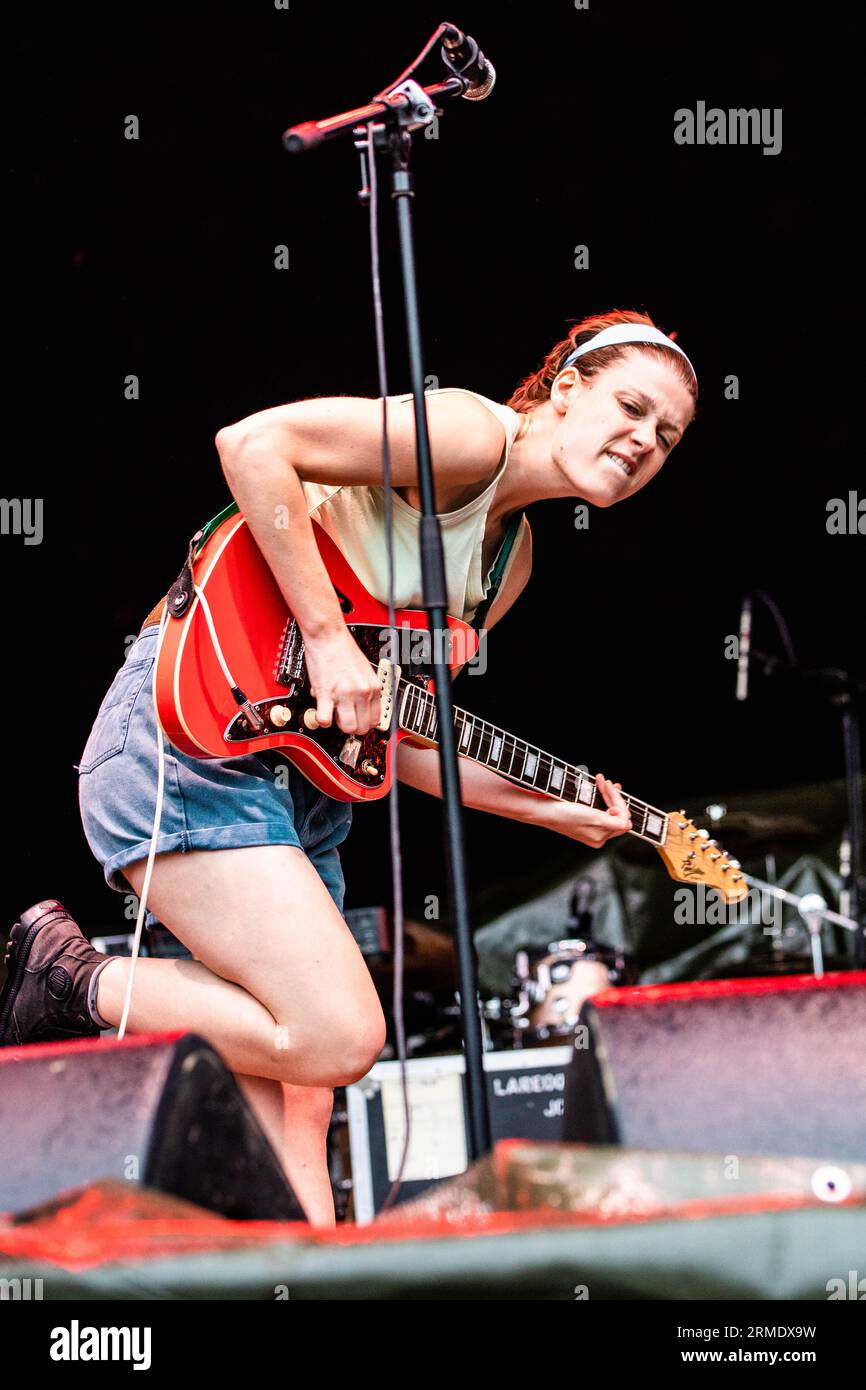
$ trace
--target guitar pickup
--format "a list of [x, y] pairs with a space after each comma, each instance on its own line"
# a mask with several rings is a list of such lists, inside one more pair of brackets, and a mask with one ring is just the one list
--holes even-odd
[[393, 712], [395, 695], [401, 672], [400, 666], [384, 657], [378, 664], [377, 673], [380, 683], [381, 716], [376, 728], [381, 731], [387, 731], [390, 727]]

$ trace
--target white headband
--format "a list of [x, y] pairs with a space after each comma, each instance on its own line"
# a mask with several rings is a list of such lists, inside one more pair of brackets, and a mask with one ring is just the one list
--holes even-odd
[[596, 349], [617, 344], [647, 342], [663, 344], [683, 356], [693, 374], [697, 387], [697, 378], [695, 370], [687, 356], [677, 344], [654, 326], [637, 324], [619, 324], [602, 330], [570, 354], [563, 363], [560, 370], [572, 364], [577, 358]]

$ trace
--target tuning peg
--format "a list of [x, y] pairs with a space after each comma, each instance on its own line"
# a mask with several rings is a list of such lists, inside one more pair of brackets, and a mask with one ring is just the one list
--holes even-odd
[[739, 869], [741, 866], [740, 861], [732, 858], [729, 862], [729, 866], [732, 868]]

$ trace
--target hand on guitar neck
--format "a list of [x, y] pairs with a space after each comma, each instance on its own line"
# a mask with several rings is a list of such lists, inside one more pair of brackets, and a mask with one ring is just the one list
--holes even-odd
[[600, 848], [611, 838], [630, 832], [634, 828], [629, 808], [621, 793], [621, 784], [613, 782], [598, 773], [594, 781], [607, 807], [605, 811], [593, 809], [580, 803], [550, 799], [550, 828], [570, 838], [594, 848]]

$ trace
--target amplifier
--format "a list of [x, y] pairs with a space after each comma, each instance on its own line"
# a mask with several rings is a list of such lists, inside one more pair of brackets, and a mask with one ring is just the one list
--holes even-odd
[[[430, 1058], [410, 1059], [406, 1063], [411, 1121], [409, 1150], [397, 1203], [409, 1200], [442, 1179], [462, 1174], [469, 1167], [468, 1136], [463, 1080], [465, 1069], [463, 1053]], [[398, 1061], [378, 1062], [362, 1080], [346, 1088], [355, 1221], [369, 1223], [382, 1206], [399, 1168], [405, 1133], [401, 1067]], [[494, 1140], [509, 1138], [560, 1140], [562, 1135], [566, 1075], [573, 1053], [570, 1045], [485, 1053], [484, 1060]]]

